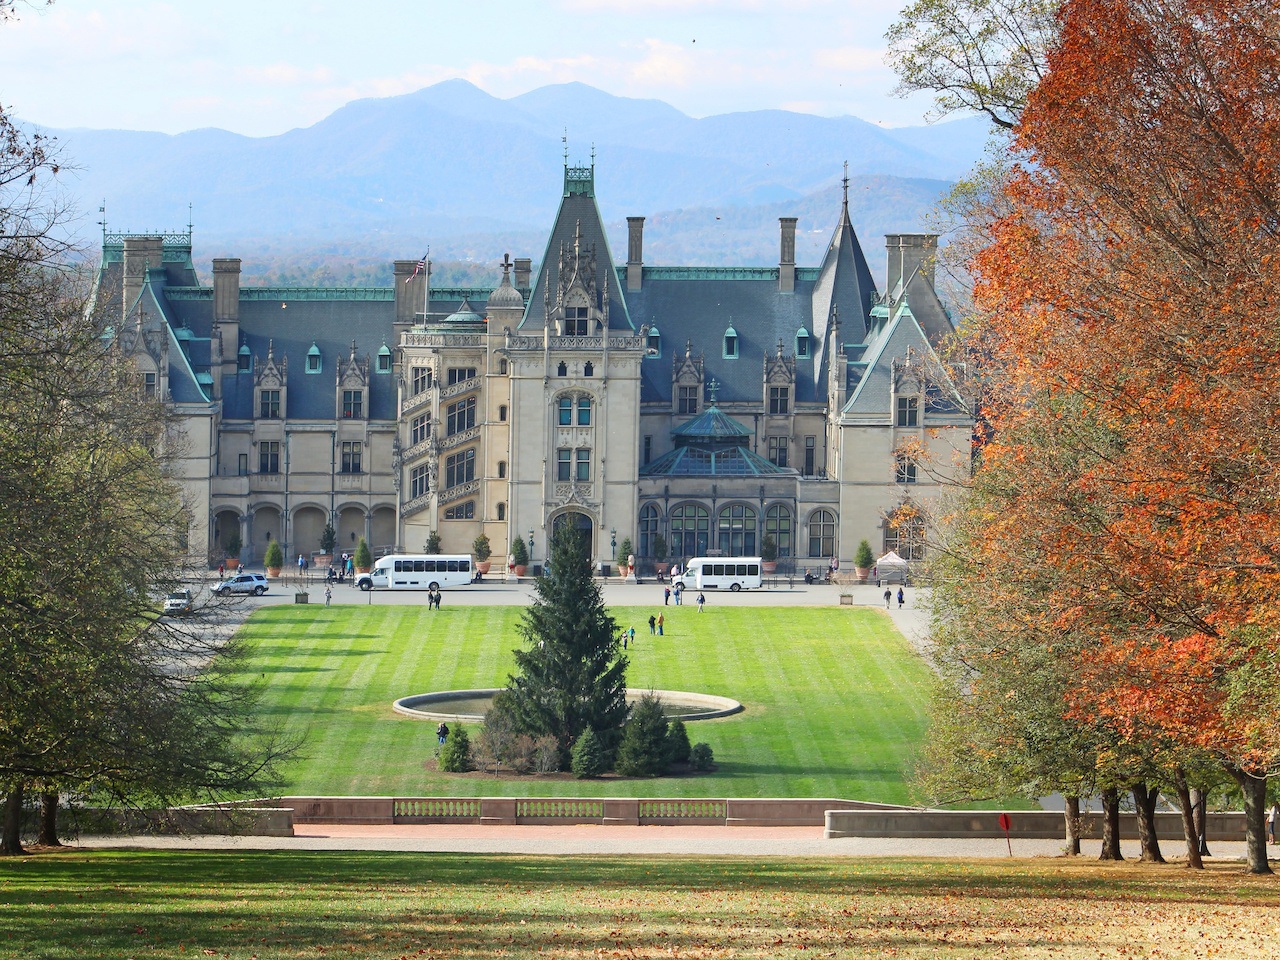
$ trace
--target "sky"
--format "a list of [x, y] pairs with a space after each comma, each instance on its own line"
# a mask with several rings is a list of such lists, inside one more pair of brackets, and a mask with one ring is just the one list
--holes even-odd
[[503, 99], [546, 85], [578, 80], [618, 96], [659, 99], [694, 117], [749, 110], [783, 109], [826, 116], [851, 115], [886, 126], [922, 125], [930, 104], [925, 96], [894, 98], [895, 76], [885, 61], [884, 33], [907, 0], [552, 0], [503, 4], [456, 0], [74, 0], [17, 0], [17, 19], [0, 25], [0, 103], [21, 119], [51, 128], [89, 127], [176, 132], [213, 126], [252, 136], [268, 136], [311, 125], [351, 100], [404, 94], [459, 76]]

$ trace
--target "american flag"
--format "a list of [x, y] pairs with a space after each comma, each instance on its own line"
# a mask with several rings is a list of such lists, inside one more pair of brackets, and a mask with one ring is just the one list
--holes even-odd
[[428, 262], [426, 253], [417, 263], [413, 272], [405, 282], [408, 283], [421, 272], [427, 269]]

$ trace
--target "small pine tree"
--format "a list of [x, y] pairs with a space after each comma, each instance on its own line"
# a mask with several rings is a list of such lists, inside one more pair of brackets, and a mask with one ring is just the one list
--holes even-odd
[[652, 543], [652, 550], [654, 558], [658, 563], [665, 561], [668, 555], [668, 545], [662, 534], [654, 535]]
[[713, 763], [713, 751], [709, 744], [702, 741], [693, 746], [690, 753], [689, 762], [690, 769], [696, 771], [704, 771], [709, 770]]
[[284, 561], [283, 550], [278, 540], [273, 539], [269, 544], [264, 555], [264, 565], [266, 568], [279, 569], [284, 566]]
[[353, 561], [355, 568], [370, 569], [373, 564], [373, 560], [371, 551], [367, 541], [363, 536], [358, 542]]
[[439, 554], [442, 550], [441, 538], [438, 532], [433, 530], [427, 537], [424, 543], [424, 553], [429, 554]]
[[629, 537], [625, 537], [618, 546], [618, 550], [616, 560], [619, 567], [628, 565], [628, 558], [633, 554], [632, 543]]
[[323, 528], [320, 538], [320, 546], [322, 554], [332, 555], [336, 544], [337, 534], [331, 522]]
[[463, 773], [472, 769], [470, 740], [462, 724], [455, 724], [450, 729], [445, 742], [440, 752], [439, 764], [441, 771], [455, 773]]
[[578, 779], [599, 777], [608, 768], [604, 747], [594, 730], [588, 728], [576, 741], [571, 753], [571, 770]]
[[667, 754], [669, 763], [688, 763], [690, 755], [691, 747], [684, 721], [679, 718], [669, 722], [667, 733]]
[[623, 776], [640, 777], [658, 776], [666, 772], [668, 765], [667, 740], [668, 724], [658, 697], [651, 693], [645, 693], [633, 706], [619, 745], [616, 766], [617, 772]]
[[514, 564], [517, 566], [527, 566], [529, 559], [527, 548], [522, 538], [517, 537], [512, 541], [510, 553]]

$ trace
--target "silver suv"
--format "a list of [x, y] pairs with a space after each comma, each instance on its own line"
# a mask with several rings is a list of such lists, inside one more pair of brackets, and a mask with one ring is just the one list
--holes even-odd
[[261, 596], [267, 592], [269, 588], [268, 579], [261, 573], [241, 573], [212, 587], [212, 591], [215, 595], [224, 596], [231, 594], [252, 594], [256, 596]]

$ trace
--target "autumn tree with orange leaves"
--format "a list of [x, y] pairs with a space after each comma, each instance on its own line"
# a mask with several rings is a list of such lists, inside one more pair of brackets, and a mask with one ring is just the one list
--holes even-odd
[[995, 225], [992, 244], [975, 258], [977, 321], [969, 332], [975, 355], [982, 358], [986, 413], [995, 437], [983, 450], [979, 476], [998, 471], [1002, 481], [961, 505], [959, 516], [987, 518], [980, 534], [964, 541], [975, 588], [992, 575], [1049, 588], [1023, 592], [1032, 643], [1052, 637], [1068, 655], [1062, 695], [1064, 717], [1105, 723], [1113, 737], [1174, 764], [1209, 755], [1238, 782], [1245, 799], [1249, 869], [1268, 873], [1263, 823], [1266, 782], [1280, 762], [1280, 376], [1280, 10], [1268, 0], [1070, 0], [1061, 9], [1059, 46], [1049, 55], [1049, 73], [1029, 97], [1015, 134], [1026, 159], [1006, 187], [1012, 210]]

